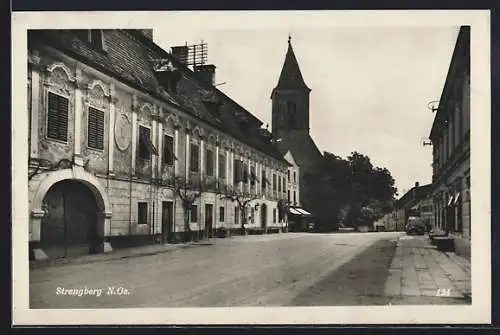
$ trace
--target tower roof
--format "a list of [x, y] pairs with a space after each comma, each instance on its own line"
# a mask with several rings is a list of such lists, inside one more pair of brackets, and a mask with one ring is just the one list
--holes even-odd
[[279, 79], [278, 83], [275, 89], [298, 89], [311, 91], [305, 83], [303, 78], [299, 67], [298, 62], [294, 53], [291, 42], [291, 38], [289, 35], [288, 42], [288, 49], [286, 54], [284, 63]]

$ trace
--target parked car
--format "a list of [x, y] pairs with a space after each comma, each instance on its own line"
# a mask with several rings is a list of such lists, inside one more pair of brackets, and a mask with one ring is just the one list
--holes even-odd
[[408, 217], [408, 222], [405, 227], [405, 230], [408, 235], [424, 235], [426, 230], [425, 224], [424, 223], [420, 218], [416, 217]]

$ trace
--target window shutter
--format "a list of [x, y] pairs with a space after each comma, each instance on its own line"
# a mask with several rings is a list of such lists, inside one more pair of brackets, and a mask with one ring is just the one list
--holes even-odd
[[68, 121], [68, 99], [65, 98], [61, 96], [59, 96], [58, 103], [58, 121], [59, 139], [63, 141], [67, 141]]
[[104, 147], [104, 112], [93, 108], [89, 106], [88, 115], [88, 145], [89, 147], [102, 150]]
[[63, 141], [67, 141], [68, 121], [68, 99], [53, 93], [48, 92], [48, 99], [47, 136], [50, 138]]

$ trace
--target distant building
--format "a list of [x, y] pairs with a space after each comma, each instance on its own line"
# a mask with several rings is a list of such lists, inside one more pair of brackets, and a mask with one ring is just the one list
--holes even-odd
[[431, 184], [421, 186], [417, 181], [414, 187], [404, 194], [401, 198], [396, 201], [394, 211], [384, 217], [386, 224], [386, 230], [395, 231], [403, 231], [410, 216], [414, 216], [421, 217], [425, 219], [429, 219], [429, 212], [433, 212], [430, 207], [433, 203], [429, 201], [432, 187]]
[[435, 226], [446, 231], [455, 238], [455, 248], [457, 252], [470, 256], [471, 221], [470, 212], [470, 26], [461, 26], [459, 32], [437, 111], [429, 137], [433, 145], [433, 185], [432, 190], [435, 213]]
[[297, 188], [297, 193], [294, 201], [292, 190], [290, 194], [290, 204], [299, 203], [299, 189], [300, 191], [300, 205], [306, 210], [310, 211], [311, 201], [311, 193], [314, 192], [304, 181], [304, 176], [307, 172], [311, 172], [323, 158], [323, 157], [310, 135], [309, 118], [310, 120], [309, 97], [311, 90], [305, 83], [292, 47], [291, 40], [289, 37], [288, 46], [283, 67], [278, 82], [271, 95], [272, 103], [272, 134], [275, 145], [282, 154], [282, 155], [293, 159], [293, 164], [298, 167], [293, 171], [297, 173], [297, 183], [293, 183]]
[[[286, 215], [278, 215], [278, 204], [286, 198], [285, 180], [289, 164], [282, 155], [260, 131], [262, 122], [229, 97], [214, 87], [215, 65], [204, 65], [192, 69], [153, 42], [151, 30], [29, 30], [28, 38], [27, 112], [29, 116], [29, 243], [31, 258], [63, 257], [71, 254], [106, 251], [118, 246], [178, 240], [187, 229], [209, 237], [222, 228], [229, 231], [240, 229], [240, 208], [231, 200], [223, 196], [233, 191], [252, 199], [247, 205], [250, 218], [246, 227], [251, 230], [279, 230], [286, 224]], [[187, 198], [199, 194], [187, 210], [179, 191]]]

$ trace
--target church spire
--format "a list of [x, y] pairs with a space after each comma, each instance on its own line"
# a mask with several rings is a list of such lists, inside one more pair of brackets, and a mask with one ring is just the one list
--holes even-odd
[[303, 78], [295, 55], [293, 49], [291, 42], [291, 36], [289, 33], [288, 40], [288, 49], [285, 58], [284, 64], [279, 78], [278, 83], [275, 89], [297, 89], [310, 91], [310, 90], [305, 83]]

